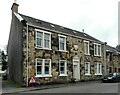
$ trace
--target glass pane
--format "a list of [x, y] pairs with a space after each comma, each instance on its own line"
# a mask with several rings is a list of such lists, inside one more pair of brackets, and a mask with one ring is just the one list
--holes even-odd
[[45, 48], [49, 48], [49, 44], [50, 40], [49, 42], [50, 34], [45, 33], [44, 36], [44, 46]]
[[100, 45], [98, 45], [98, 55], [100, 55], [100, 49], [101, 49]]
[[86, 54], [88, 54], [88, 43], [86, 43]]
[[60, 66], [64, 66], [64, 61], [61, 61], [60, 64]]
[[86, 54], [88, 54], [88, 44], [89, 43], [85, 42], [85, 47], [84, 45], [85, 53]]
[[45, 74], [49, 74], [49, 66], [45, 66]]
[[45, 48], [49, 48], [49, 40], [45, 40], [44, 42], [44, 46]]
[[49, 40], [50, 34], [45, 33], [44, 35], [44, 39]]
[[44, 33], [38, 32], [37, 33], [37, 38], [42, 38], [43, 34]]
[[42, 67], [42, 60], [41, 59], [37, 59], [37, 65], [41, 65]]
[[98, 74], [99, 73], [101, 73], [101, 64], [99, 64]]
[[45, 65], [48, 65], [49, 67], [50, 61], [51, 60], [45, 60]]
[[65, 71], [63, 66], [62, 68], [61, 66], [60, 70], [60, 74], [64, 74], [64, 70]]
[[94, 50], [96, 56], [97, 54], [97, 45], [95, 45], [95, 49]]
[[60, 43], [60, 50], [65, 50], [64, 47], [64, 43]]
[[65, 39], [64, 37], [60, 37], [60, 43], [64, 43]]
[[42, 66], [37, 66], [37, 75], [40, 74], [42, 74]]
[[37, 46], [43, 47], [42, 46], [42, 39], [38, 38], [37, 39]]

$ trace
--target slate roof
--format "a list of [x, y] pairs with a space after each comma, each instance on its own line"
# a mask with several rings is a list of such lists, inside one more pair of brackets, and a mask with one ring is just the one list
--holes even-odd
[[53, 30], [58, 31], [63, 33], [68, 34], [75, 36], [80, 37], [87, 39], [89, 39], [99, 43], [103, 44], [103, 42], [85, 33], [78, 31], [68, 28], [58, 25], [48, 22], [41, 20], [28, 16], [21, 14], [19, 14], [20, 16], [30, 24], [40, 27], [42, 27]]
[[117, 48], [109, 46], [110, 45], [106, 45], [106, 51], [109, 52], [110, 52], [114, 55], [120, 55], [120, 52]]

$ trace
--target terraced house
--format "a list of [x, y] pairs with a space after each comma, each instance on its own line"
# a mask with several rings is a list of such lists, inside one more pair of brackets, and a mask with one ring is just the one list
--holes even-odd
[[104, 70], [104, 43], [93, 37], [83, 32], [78, 31], [61, 26], [47, 22], [27, 16], [18, 13], [18, 4], [14, 3], [12, 7], [12, 16], [11, 27], [8, 44], [8, 52], [9, 74], [9, 79], [11, 79], [19, 83], [28, 85], [28, 81], [31, 76], [35, 77], [37, 82], [40, 83], [46, 83], [58, 80], [61, 81], [67, 81], [72, 80], [70, 79], [75, 77], [76, 81], [89, 80], [99, 79], [102, 77]]
[[106, 48], [106, 61], [107, 73], [111, 73], [115, 72], [120, 73], [120, 50], [118, 50], [118, 49], [107, 45]]

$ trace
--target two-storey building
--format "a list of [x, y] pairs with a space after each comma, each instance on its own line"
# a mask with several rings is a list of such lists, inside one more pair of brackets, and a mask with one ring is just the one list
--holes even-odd
[[71, 29], [58, 25], [47, 22], [28, 16], [18, 13], [18, 4], [14, 3], [12, 7], [12, 17], [11, 26], [8, 44], [8, 57], [9, 75], [9, 79], [13, 80], [19, 83], [28, 85], [28, 81], [31, 76], [35, 77], [37, 82], [40, 83], [45, 83], [55, 81], [57, 80], [62, 81], [68, 81], [72, 78], [76, 78], [76, 81], [89, 80], [99, 79], [102, 77], [104, 68], [104, 43], [97, 39], [83, 32], [78, 31]]

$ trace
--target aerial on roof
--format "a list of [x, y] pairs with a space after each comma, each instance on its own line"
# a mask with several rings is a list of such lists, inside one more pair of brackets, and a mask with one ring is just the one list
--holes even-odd
[[97, 42], [103, 44], [103, 42], [87, 34], [83, 32], [78, 31], [68, 28], [55, 24], [41, 20], [28, 16], [21, 14], [15, 13], [15, 14], [18, 18], [20, 20], [23, 18], [25, 20], [30, 24], [35, 26], [38, 27], [43, 27], [48, 29], [51, 30], [57, 31], [65, 34], [68, 35], [68, 34], [74, 36], [78, 37], [82, 37], [84, 39], [92, 40]]

